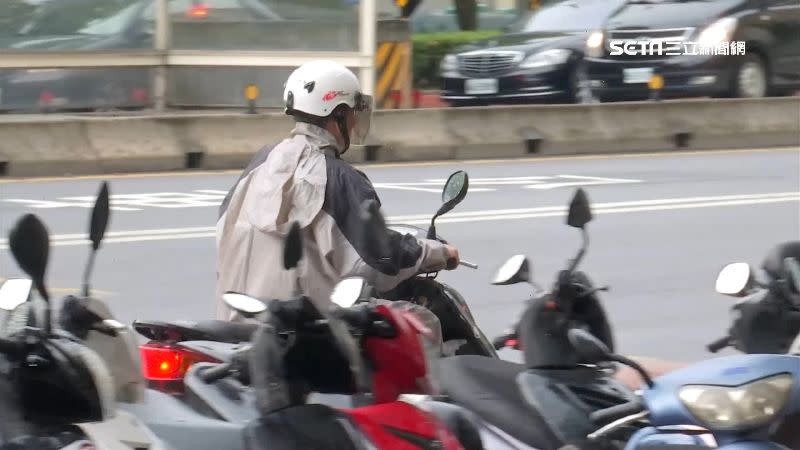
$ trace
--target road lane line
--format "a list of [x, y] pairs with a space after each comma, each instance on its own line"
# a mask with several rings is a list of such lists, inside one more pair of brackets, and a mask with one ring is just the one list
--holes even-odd
[[[775, 193], [696, 197], [600, 203], [592, 205], [593, 214], [606, 214], [672, 210], [782, 203], [787, 202], [800, 202], [800, 192]], [[437, 223], [459, 223], [540, 218], [564, 216], [568, 209], [562, 205], [545, 207], [456, 212], [440, 218]], [[191, 227], [189, 228], [176, 228], [122, 231], [107, 232], [105, 243], [121, 243], [208, 238], [215, 236], [216, 227]], [[51, 236], [52, 246], [66, 246], [89, 245], [86, 234], [63, 234]], [[431, 214], [388, 216], [387, 221], [394, 224], [427, 225], [430, 220]], [[7, 239], [0, 239], [0, 250], [8, 249]]]

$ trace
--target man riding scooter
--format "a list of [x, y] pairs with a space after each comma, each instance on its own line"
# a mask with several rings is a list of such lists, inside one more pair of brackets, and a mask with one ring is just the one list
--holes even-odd
[[[257, 154], [223, 202], [217, 227], [218, 272], [217, 295], [219, 320], [233, 318], [220, 297], [225, 291], [235, 291], [262, 299], [289, 298], [298, 282], [311, 299], [329, 299], [336, 283], [345, 276], [361, 275], [380, 291], [386, 291], [421, 271], [434, 271], [457, 268], [460, 254], [455, 247], [432, 240], [420, 239], [390, 231], [390, 251], [388, 255], [380, 254], [359, 236], [358, 216], [362, 203], [367, 200], [380, 201], [368, 177], [340, 158], [352, 145], [363, 142], [369, 130], [373, 98], [363, 94], [357, 77], [346, 67], [331, 61], [320, 60], [305, 64], [294, 71], [287, 80], [284, 93], [285, 112], [294, 118], [296, 125], [289, 138]], [[281, 267], [281, 244], [289, 223], [295, 221], [301, 224], [307, 260], [294, 274]], [[441, 351], [441, 328], [435, 315], [421, 306], [395, 301], [394, 305], [412, 310], [435, 332], [435, 352]]]

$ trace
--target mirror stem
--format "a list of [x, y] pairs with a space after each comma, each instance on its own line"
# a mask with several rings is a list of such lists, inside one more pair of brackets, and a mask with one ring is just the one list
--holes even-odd
[[95, 259], [96, 251], [92, 250], [87, 261], [87, 265], [85, 269], [83, 278], [82, 295], [85, 297], [89, 297], [90, 293], [90, 288], [89, 281], [90, 275], [92, 271]]
[[581, 228], [582, 235], [583, 239], [583, 244], [577, 255], [573, 260], [569, 268], [568, 273], [572, 274], [582, 260], [584, 256], [589, 243], [589, 238], [585, 228]]
[[436, 238], [436, 230], [435, 221], [437, 217], [438, 216], [434, 216], [431, 220], [431, 221], [427, 234], [427, 239], [431, 240], [435, 240]]
[[613, 360], [617, 362], [621, 363], [630, 367], [637, 371], [643, 379], [649, 388], [651, 388], [654, 386], [654, 382], [649, 374], [640, 364], [633, 360], [620, 355], [613, 355]]

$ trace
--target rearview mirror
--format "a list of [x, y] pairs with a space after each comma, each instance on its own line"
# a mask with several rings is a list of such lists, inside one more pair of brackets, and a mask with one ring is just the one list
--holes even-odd
[[457, 171], [450, 175], [450, 176], [445, 184], [442, 194], [442, 205], [436, 215], [440, 216], [450, 211], [464, 199], [468, 191], [469, 182], [468, 175], [465, 171]]
[[351, 278], [345, 278], [336, 285], [330, 297], [332, 302], [337, 305], [344, 308], [348, 308], [355, 304], [361, 297], [365, 286], [365, 279], [358, 277], [353, 277]]
[[247, 295], [233, 292], [226, 292], [222, 297], [226, 304], [231, 308], [246, 318], [250, 318], [262, 313], [267, 310], [267, 306], [261, 301]]
[[568, 331], [568, 338], [571, 344], [581, 358], [585, 363], [594, 364], [602, 362], [610, 361], [614, 359], [611, 351], [602, 341], [584, 329], [573, 328]]
[[586, 224], [592, 220], [592, 214], [588, 198], [585, 192], [581, 187], [575, 193], [570, 204], [567, 220], [567, 224], [572, 227], [579, 228], [584, 228]]
[[106, 231], [110, 214], [110, 204], [108, 182], [103, 182], [92, 212], [90, 226], [90, 239], [94, 250], [98, 249]]
[[29, 299], [33, 284], [32, 280], [28, 279], [21, 278], [17, 279], [8, 279], [0, 287], [0, 309], [10, 312], [14, 310]]
[[301, 229], [298, 222], [293, 222], [289, 232], [284, 242], [284, 249], [283, 260], [285, 269], [289, 270], [297, 267], [299, 262], [302, 257], [302, 242]]
[[9, 237], [9, 245], [14, 258], [25, 273], [29, 275], [40, 294], [45, 301], [49, 302], [49, 297], [45, 285], [44, 280], [49, 258], [49, 234], [45, 226], [38, 217], [32, 214], [25, 214], [11, 230]]
[[529, 282], [530, 280], [529, 262], [526, 256], [521, 254], [511, 256], [497, 271], [491, 283], [492, 285], [509, 285], [521, 282]]
[[717, 278], [715, 288], [718, 293], [735, 297], [743, 296], [752, 286], [753, 282], [753, 273], [752, 269], [748, 263], [740, 262], [726, 265], [720, 272]]

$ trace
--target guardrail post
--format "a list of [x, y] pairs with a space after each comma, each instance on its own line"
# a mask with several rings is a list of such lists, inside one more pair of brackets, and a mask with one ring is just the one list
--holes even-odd
[[155, 49], [162, 53], [162, 62], [154, 71], [153, 87], [154, 95], [154, 106], [156, 110], [161, 111], [166, 110], [167, 100], [167, 85], [168, 71], [166, 55], [170, 48], [171, 39], [170, 30], [170, 22], [168, 0], [156, 0], [156, 18]]
[[393, 19], [391, 20], [379, 20], [377, 26], [377, 37], [378, 45], [375, 54], [376, 81], [375, 94], [376, 108], [409, 108], [412, 103], [411, 93], [413, 81], [412, 60], [412, 49], [410, 37], [410, 28], [408, 19]]

